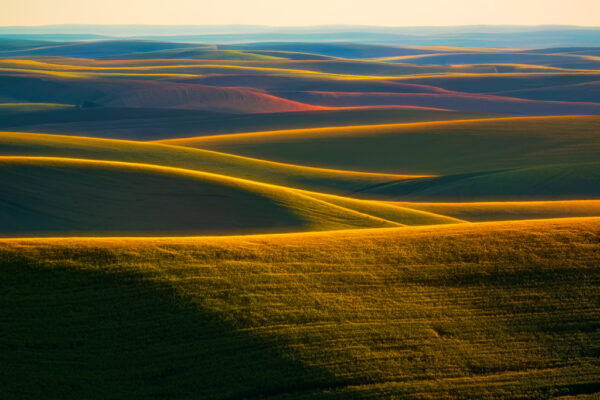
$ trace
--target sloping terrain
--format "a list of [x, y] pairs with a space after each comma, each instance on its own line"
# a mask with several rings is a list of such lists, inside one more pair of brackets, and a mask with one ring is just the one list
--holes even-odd
[[600, 151], [600, 117], [570, 116], [566, 117], [542, 117], [512, 118], [418, 123], [262, 132], [214, 136], [162, 141], [166, 143], [201, 148], [259, 158], [321, 167], [399, 173], [451, 174], [477, 172], [551, 164], [595, 162]]
[[267, 231], [325, 230], [364, 227], [398, 226], [399, 224], [324, 202], [285, 188], [195, 171], [121, 162], [57, 158], [13, 157], [0, 157], [2, 193], [0, 197], [0, 218], [3, 222], [0, 233], [5, 236], [53, 235], [66, 236], [121, 235], [219, 234]]
[[473, 222], [486, 221], [555, 218], [600, 216], [600, 200], [569, 200], [565, 201], [536, 201], [514, 202], [505, 201], [495, 202], [461, 203], [413, 203], [405, 202], [391, 203], [399, 206], [447, 215]]
[[0, 103], [0, 130], [9, 131], [34, 132], [121, 139], [152, 140], [253, 131], [268, 129], [292, 129], [337, 126], [369, 125], [374, 124], [463, 119], [475, 119], [494, 116], [487, 114], [463, 113], [412, 108], [359, 108], [287, 112], [283, 113], [237, 114], [184, 109], [92, 107], [70, 107], [32, 105], [32, 103], [10, 103], [10, 105]]
[[600, 81], [587, 82], [569, 85], [561, 85], [530, 89], [520, 89], [500, 92], [497, 94], [537, 100], [552, 100], [578, 102], [592, 102], [597, 101], [600, 97]]
[[[7, 51], [0, 51], [0, 57], [15, 57], [54, 56], [84, 58], [94, 58], [110, 56], [125, 55], [133, 53], [140, 53], [171, 49], [178, 49], [194, 47], [198, 47], [198, 45], [172, 42], [164, 42], [144, 40], [93, 40], [89, 41], [61, 42], [34, 43], [22, 43], [27, 44], [27, 48], [14, 48]], [[0, 39], [0, 44], [4, 43], [4, 39]]]
[[288, 97], [300, 102], [316, 105], [334, 107], [365, 106], [401, 106], [406, 105], [426, 107], [432, 107], [464, 112], [486, 113], [492, 111], [503, 114], [536, 116], [551, 115], [595, 115], [600, 114], [600, 99], [596, 98], [594, 102], [560, 101], [549, 101], [521, 99], [517, 97], [450, 92], [426, 93], [415, 93], [339, 92], [313, 91], [294, 94]]
[[274, 162], [191, 148], [133, 141], [113, 140], [14, 132], [1, 132], [0, 137], [0, 156], [23, 156], [73, 158], [140, 163], [201, 171], [262, 182], [321, 192], [344, 194], [372, 186], [399, 180], [423, 177], [423, 174], [417, 175], [385, 174], [315, 168]]
[[0, 76], [0, 83], [3, 89], [3, 94], [24, 102], [42, 102], [115, 107], [150, 108], [154, 107], [190, 109], [225, 112], [246, 113], [279, 112], [317, 110], [324, 107], [312, 106], [280, 98], [253, 90], [244, 88], [222, 88], [196, 84], [185, 84], [155, 80], [102, 79], [71, 77], [66, 72], [64, 76], [20, 76], [6, 75]]
[[[556, 27], [366, 28], [355, 27], [271, 28], [233, 25], [225, 27], [180, 27], [169, 37], [148, 34], [149, 26], [85, 26], [73, 26], [0, 28], [0, 56], [0, 398], [12, 399], [361, 400], [591, 400], [600, 396], [600, 99], [597, 95], [600, 70], [597, 29]], [[130, 38], [104, 41], [112, 29]], [[175, 28], [153, 27], [165, 35]]]
[[541, 166], [446, 176], [399, 181], [367, 188], [354, 193], [359, 196], [381, 198], [401, 198], [419, 201], [483, 201], [546, 200], [591, 199], [600, 199], [600, 162], [590, 163], [545, 165]]
[[408, 63], [412, 63], [422, 65], [466, 65], [489, 64], [523, 64], [539, 66], [544, 66], [575, 69], [600, 69], [600, 59], [594, 59], [589, 56], [574, 54], [546, 53], [548, 54], [517, 52], [503, 53], [495, 52], [491, 53], [479, 52], [468, 52], [458, 53], [427, 54], [423, 55], [413, 55], [380, 59], [386, 61]]
[[210, 399], [254, 398], [275, 399], [386, 399], [450, 400], [491, 397], [502, 400], [548, 398], [590, 399], [598, 396], [600, 372], [597, 361], [600, 284], [598, 242], [600, 238], [600, 218], [456, 225], [443, 227], [385, 229], [331, 233], [221, 238], [105, 239], [17, 239], [0, 241], [0, 325], [5, 334], [0, 337], [0, 376], [6, 396], [23, 398], [104, 399], [110, 393], [129, 398]]

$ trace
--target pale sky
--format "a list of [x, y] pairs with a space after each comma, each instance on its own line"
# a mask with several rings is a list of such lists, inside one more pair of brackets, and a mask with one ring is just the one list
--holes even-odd
[[600, 26], [600, 0], [359, 0], [124, 0], [0, 0], [0, 25], [91, 24], [155, 24], [166, 25], [249, 24], [281, 26], [336, 24], [399, 26], [498, 24], [527, 25], [556, 24]]

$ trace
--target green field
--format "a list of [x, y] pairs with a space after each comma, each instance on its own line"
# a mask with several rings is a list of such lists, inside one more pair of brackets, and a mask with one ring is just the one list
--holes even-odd
[[398, 173], [419, 173], [442, 174], [474, 172], [549, 164], [584, 162], [595, 162], [600, 148], [600, 118], [595, 116], [571, 116], [567, 117], [530, 117], [383, 125], [263, 132], [162, 141], [166, 143], [219, 151], [253, 157], [322, 167]]
[[299, 165], [286, 164], [185, 147], [132, 141], [99, 139], [56, 135], [34, 134], [15, 132], [2, 132], [0, 136], [0, 156], [23, 156], [72, 158], [130, 162], [181, 168], [200, 171], [309, 190], [342, 194], [397, 180], [423, 176], [357, 172], [306, 167]]

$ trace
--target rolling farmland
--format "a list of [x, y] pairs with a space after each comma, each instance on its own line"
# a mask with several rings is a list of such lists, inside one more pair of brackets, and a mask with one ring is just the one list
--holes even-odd
[[[600, 96], [600, 51], [578, 35], [551, 31], [531, 32], [521, 47], [508, 33], [454, 37], [355, 32], [356, 41], [342, 39], [350, 32], [321, 32], [322, 40], [307, 32], [273, 34], [250, 32], [207, 35], [107, 37], [83, 33], [0, 35], [0, 387], [0, 397], [10, 399], [412, 399], [416, 400], [521, 399], [589, 400], [600, 394]], [[545, 37], [556, 38], [546, 48], [533, 46]]]

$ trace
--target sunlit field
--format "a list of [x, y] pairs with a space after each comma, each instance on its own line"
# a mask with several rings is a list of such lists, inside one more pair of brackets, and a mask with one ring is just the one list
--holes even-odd
[[113, 37], [84, 33], [4, 34], [0, 25], [0, 359], [0, 399], [240, 399], [589, 400], [600, 396], [600, 48], [588, 45], [596, 30], [507, 32], [403, 35], [383, 31], [362, 32], [303, 30], [293, 33], [236, 33], [242, 26], [227, 34]]

